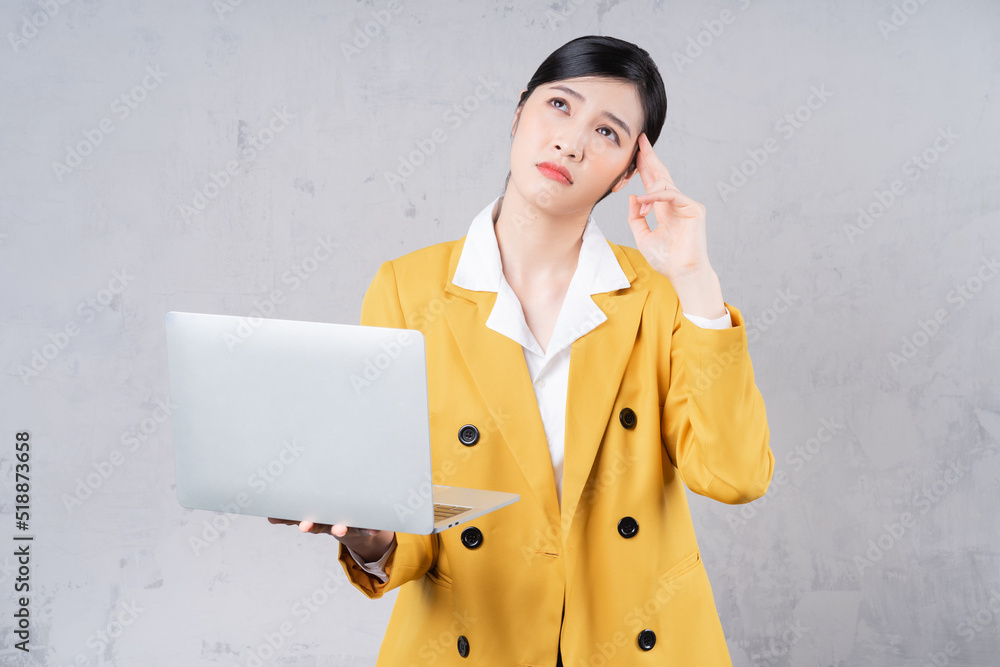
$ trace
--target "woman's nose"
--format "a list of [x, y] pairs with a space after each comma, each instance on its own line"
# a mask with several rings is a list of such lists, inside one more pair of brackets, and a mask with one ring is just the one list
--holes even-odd
[[561, 153], [565, 154], [567, 157], [575, 159], [578, 151], [576, 149], [568, 147], [565, 143], [561, 143], [557, 142], [555, 148]]
[[556, 140], [555, 145], [556, 149], [570, 158], [577, 159], [582, 153], [583, 142], [578, 135], [567, 135], [562, 136]]

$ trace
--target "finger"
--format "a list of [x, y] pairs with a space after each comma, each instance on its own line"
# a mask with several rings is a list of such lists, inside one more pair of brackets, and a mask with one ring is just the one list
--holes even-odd
[[699, 206], [698, 202], [685, 195], [678, 190], [674, 188], [672, 189], [663, 190], [636, 196], [640, 202], [646, 202], [650, 205], [654, 202], [659, 201], [671, 203], [681, 212], [686, 212], [691, 211], [693, 215], [697, 215], [697, 210]]
[[678, 190], [669, 186], [649, 192], [643, 194], [637, 195], [637, 200], [641, 203], [652, 203], [656, 201], [671, 201], [679, 196], [684, 198], [684, 195]]
[[674, 191], [679, 192], [676, 187], [672, 186], [664, 180], [661, 179], [654, 183], [652, 189], [648, 192], [637, 195], [638, 200], [640, 203], [656, 201], [660, 200], [660, 195], [666, 191]]
[[660, 161], [644, 132], [639, 140], [640, 144], [640, 150], [637, 159], [637, 166], [642, 181], [647, 191], [653, 191], [657, 189], [657, 181], [662, 180], [670, 187], [675, 187], [671, 176], [665, 165]]
[[637, 243], [648, 234], [651, 233], [648, 223], [640, 213], [639, 205], [635, 195], [629, 195], [629, 209], [628, 220], [629, 224]]
[[657, 177], [665, 176], [669, 178], [669, 172], [664, 163], [660, 160], [646, 134], [644, 132], [640, 138], [640, 154], [644, 160], [648, 162], [648, 167], [655, 173]]
[[328, 524], [310, 522], [310, 526], [307, 532], [314, 534], [318, 534], [329, 533], [331, 526]]
[[677, 190], [669, 182], [662, 178], [657, 180], [652, 184], [647, 192], [637, 195], [640, 204], [658, 200], [654, 196], [666, 190]]
[[337, 537], [345, 537], [349, 530], [349, 527], [341, 524], [334, 524], [331, 528], [330, 533]]

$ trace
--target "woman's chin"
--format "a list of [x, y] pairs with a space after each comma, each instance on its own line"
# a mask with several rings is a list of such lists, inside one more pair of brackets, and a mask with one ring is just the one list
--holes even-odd
[[539, 173], [530, 180], [530, 187], [526, 198], [540, 208], [547, 209], [554, 207], [562, 208], [568, 203], [578, 198], [578, 191], [571, 190], [573, 186], [551, 180]]

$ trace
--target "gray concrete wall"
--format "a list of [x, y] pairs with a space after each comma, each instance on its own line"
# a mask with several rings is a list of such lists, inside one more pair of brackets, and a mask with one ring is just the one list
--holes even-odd
[[[998, 321], [1000, 238], [998, 55], [1000, 8], [994, 0], [943, 2], [633, 2], [413, 3], [361, 2], [19, 0], [0, 6], [0, 284], [0, 469], [3, 475], [0, 587], [4, 601], [0, 663], [15, 665], [250, 665], [272, 639], [280, 644], [271, 665], [372, 665], [396, 594], [371, 602], [350, 586], [335, 560], [337, 541], [268, 525], [264, 519], [184, 510], [174, 496], [164, 324], [169, 309], [246, 315], [280, 289], [274, 317], [356, 324], [364, 291], [381, 261], [464, 234], [474, 214], [499, 192], [507, 171], [510, 121], [518, 93], [546, 54], [578, 35], [600, 33], [628, 39], [652, 52], [666, 83], [670, 112], [656, 149], [682, 191], [708, 206], [709, 251], [726, 299], [745, 313], [757, 381], [767, 403], [777, 473], [765, 498], [746, 506], [726, 506], [689, 493], [696, 528], [735, 665], [996, 665], [1000, 654], [1000, 593]], [[31, 654], [13, 650], [15, 434], [25, 430], [31, 440]], [[611, 241], [635, 245], [625, 219], [628, 194], [644, 191], [637, 179], [597, 207], [596, 220]], [[191, 545], [214, 515], [223, 528], [199, 550]], [[420, 162], [398, 185], [388, 182], [403, 160]], [[321, 243], [337, 244], [329, 259], [308, 262]], [[432, 136], [445, 138], [427, 154], [410, 157]]]

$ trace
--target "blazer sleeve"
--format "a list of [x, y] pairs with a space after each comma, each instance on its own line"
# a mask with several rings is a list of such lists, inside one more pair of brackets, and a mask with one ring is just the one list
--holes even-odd
[[[340, 543], [338, 558], [352, 584], [368, 597], [374, 599], [380, 598], [387, 592], [409, 581], [418, 579], [436, 565], [439, 547], [439, 538], [438, 534], [422, 535], [396, 532], [396, 546], [383, 567], [389, 578], [384, 582], [374, 575], [366, 571], [352, 558], [344, 544]], [[386, 261], [380, 266], [363, 299], [360, 325], [405, 328], [405, 320], [400, 303], [392, 261]]]
[[763, 398], [755, 383], [742, 313], [735, 307], [725, 302], [731, 316], [732, 327], [725, 329], [701, 328], [683, 316], [678, 302], [674, 315], [669, 346], [669, 378], [661, 419], [661, 433], [667, 454], [687, 487], [693, 492], [729, 504], [743, 504], [763, 496], [773, 475], [774, 457], [769, 445], [769, 430]]

